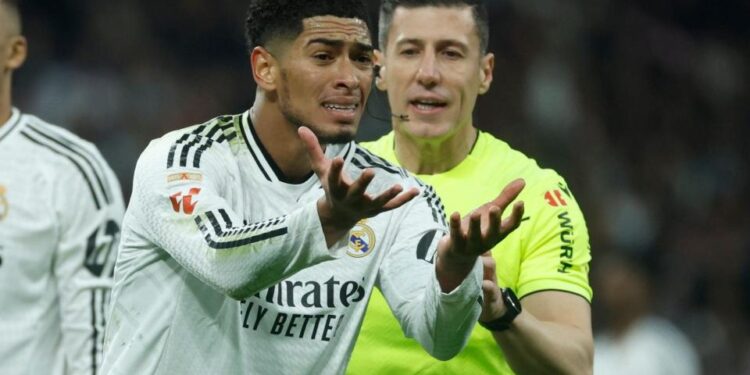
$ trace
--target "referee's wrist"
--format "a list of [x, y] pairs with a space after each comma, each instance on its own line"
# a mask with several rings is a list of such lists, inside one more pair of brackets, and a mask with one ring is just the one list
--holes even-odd
[[498, 319], [505, 315], [507, 312], [507, 306], [506, 306], [504, 301], [500, 300], [499, 307], [493, 311], [492, 312], [489, 317], [481, 316], [480, 315], [480, 319], [478, 321], [480, 324], [490, 322], [494, 320]]
[[504, 288], [502, 291], [502, 298], [503, 310], [502, 314], [497, 313], [495, 314], [496, 318], [491, 320], [479, 320], [478, 323], [485, 328], [494, 332], [500, 332], [509, 329], [516, 318], [522, 311], [522, 307], [514, 292], [508, 288]]

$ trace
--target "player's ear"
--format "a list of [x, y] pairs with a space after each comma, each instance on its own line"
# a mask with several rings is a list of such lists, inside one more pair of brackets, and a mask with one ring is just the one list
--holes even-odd
[[253, 77], [258, 87], [266, 91], [273, 91], [276, 87], [276, 71], [278, 68], [278, 62], [270, 52], [263, 47], [257, 46], [251, 51], [250, 59]]
[[493, 74], [495, 58], [493, 53], [487, 53], [482, 59], [480, 69], [480, 76], [479, 95], [483, 94], [489, 91], [493, 78]]
[[378, 50], [374, 50], [374, 60], [376, 65], [375, 74], [375, 83], [377, 88], [382, 91], [387, 91], [387, 84], [385, 76], [386, 70], [384, 63], [384, 58], [382, 52]]
[[25, 61], [27, 54], [27, 42], [25, 36], [18, 35], [10, 38], [5, 50], [1, 52], [6, 55], [6, 64], [3, 70], [8, 71], [12, 71], [21, 67]]

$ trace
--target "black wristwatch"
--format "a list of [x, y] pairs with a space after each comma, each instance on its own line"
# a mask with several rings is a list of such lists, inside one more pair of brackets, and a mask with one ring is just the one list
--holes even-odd
[[507, 310], [504, 315], [499, 318], [489, 322], [477, 321], [481, 326], [491, 331], [500, 332], [509, 329], [512, 322], [522, 311], [522, 307], [515, 293], [509, 288], [503, 288], [501, 293], [504, 304]]

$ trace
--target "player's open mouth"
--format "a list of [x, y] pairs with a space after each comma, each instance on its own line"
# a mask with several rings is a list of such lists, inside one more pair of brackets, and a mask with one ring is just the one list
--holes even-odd
[[329, 102], [325, 102], [321, 105], [326, 111], [329, 117], [336, 122], [349, 123], [353, 123], [359, 112], [358, 110], [361, 105], [357, 102], [353, 102], [348, 100], [335, 103]]
[[324, 103], [323, 106], [327, 109], [332, 111], [345, 112], [351, 112], [355, 111], [358, 107], [360, 105], [356, 104], [340, 104]]

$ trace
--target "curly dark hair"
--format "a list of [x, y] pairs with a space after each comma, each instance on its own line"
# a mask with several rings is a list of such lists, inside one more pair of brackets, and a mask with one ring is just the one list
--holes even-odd
[[398, 7], [411, 8], [428, 7], [432, 6], [439, 7], [462, 7], [467, 6], [472, 8], [475, 23], [480, 41], [480, 48], [483, 53], [486, 53], [489, 42], [489, 21], [487, 9], [483, 0], [383, 0], [380, 8], [379, 23], [379, 45], [382, 50], [386, 50], [387, 38], [394, 12]]
[[322, 1], [300, 0], [251, 0], [246, 20], [246, 41], [249, 52], [256, 46], [264, 46], [273, 39], [281, 36], [294, 38], [303, 31], [303, 20], [311, 17], [329, 15], [344, 18], [353, 18], [363, 20], [367, 25], [369, 30], [373, 30], [364, 0], [328, 0]]

